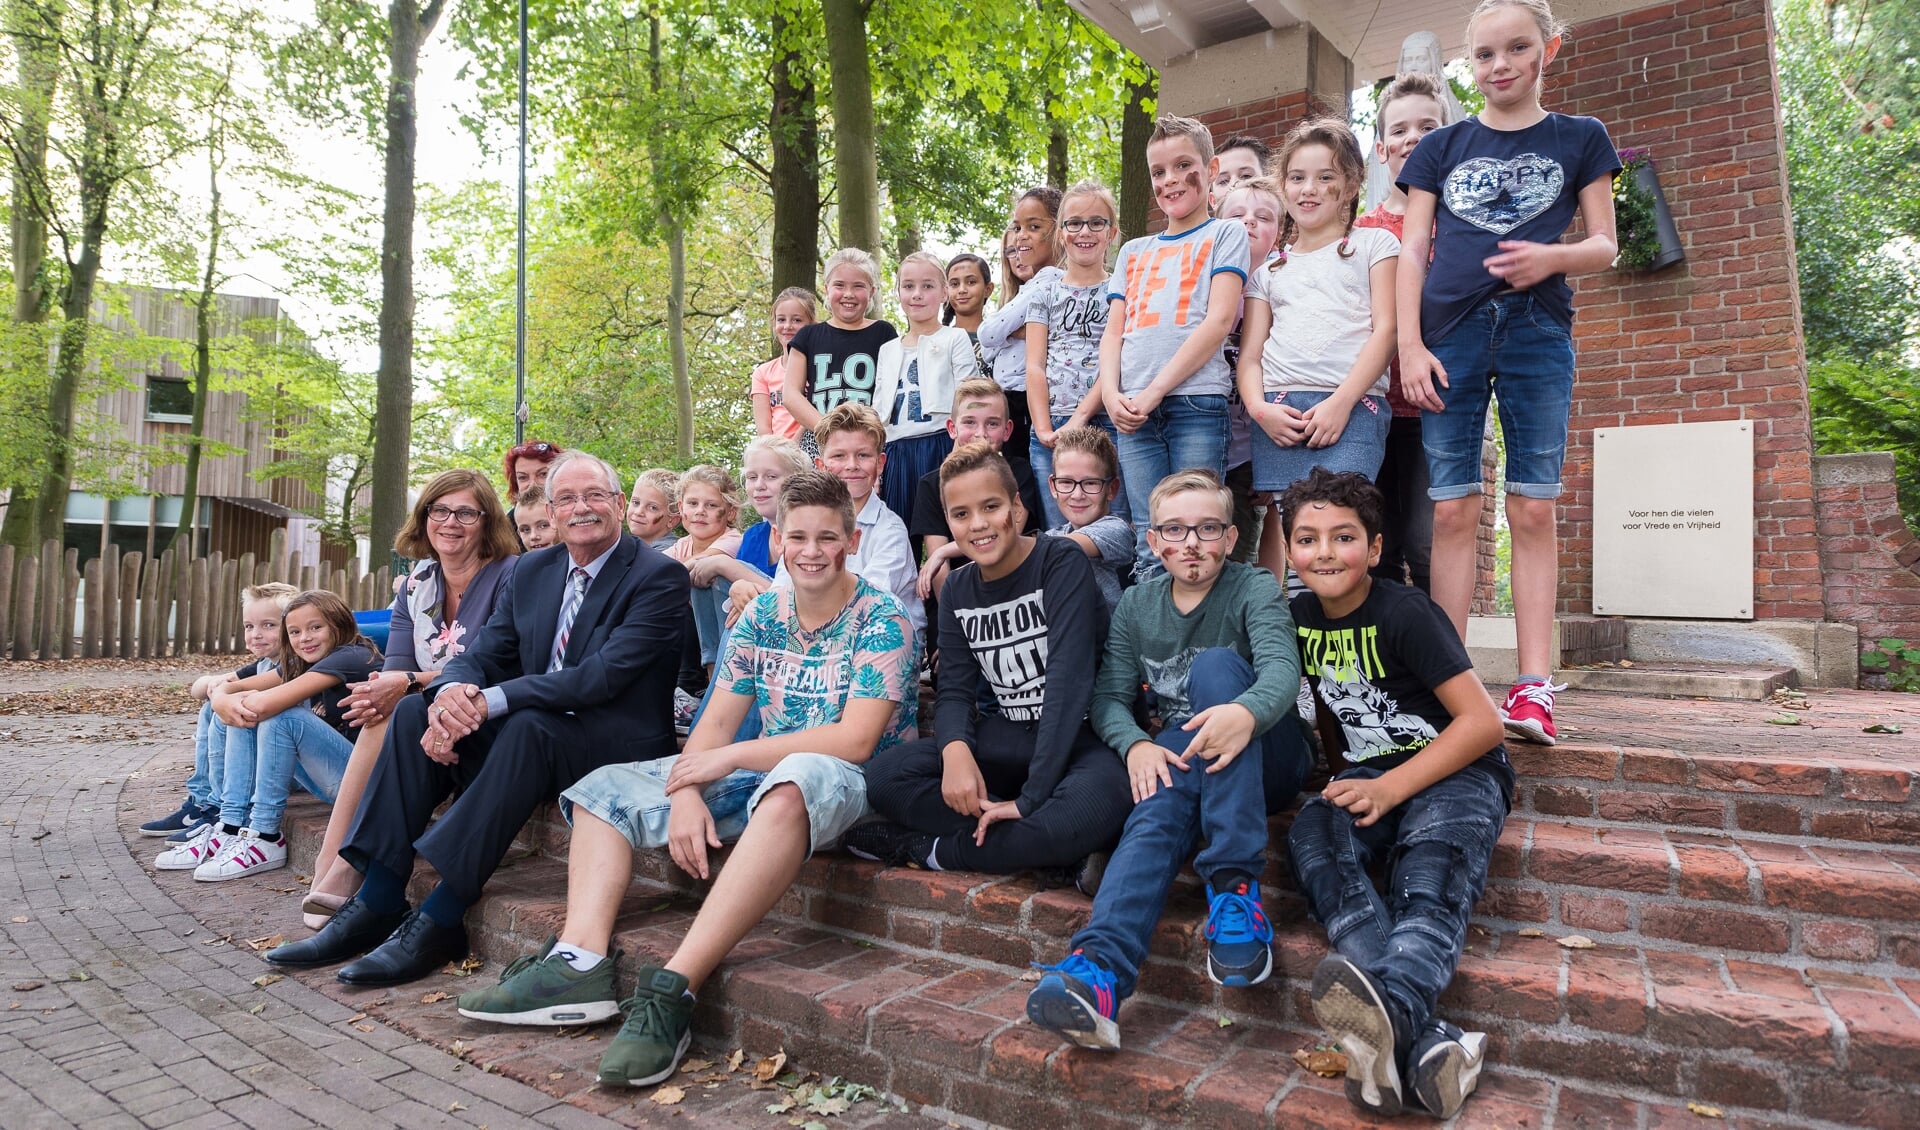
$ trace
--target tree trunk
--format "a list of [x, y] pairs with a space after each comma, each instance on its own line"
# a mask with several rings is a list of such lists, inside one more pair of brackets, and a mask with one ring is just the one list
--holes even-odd
[[1157, 75], [1150, 68], [1142, 81], [1128, 84], [1127, 98], [1122, 115], [1120, 166], [1119, 225], [1123, 238], [1132, 238], [1147, 233], [1152, 197], [1146, 157], [1146, 146], [1153, 127], [1152, 115], [1144, 108], [1143, 100], [1157, 98]]
[[879, 197], [876, 138], [867, 34], [868, 0], [821, 0], [832, 89], [836, 183], [839, 200], [839, 240], [841, 247], [856, 247], [873, 252], [880, 249]]
[[444, 10], [445, 0], [431, 0], [423, 6], [416, 0], [392, 0], [389, 9], [389, 70], [386, 112], [381, 304], [378, 319], [379, 359], [376, 381], [376, 410], [371, 484], [370, 545], [374, 561], [389, 550], [405, 518], [411, 444], [413, 316], [413, 227], [415, 215], [415, 152], [418, 132], [416, 94], [420, 50]]
[[[676, 455], [681, 462], [690, 463], [693, 457], [693, 403], [686, 340], [686, 253], [684, 224], [664, 206], [658, 219], [668, 246], [670, 274], [666, 305], [671, 368], [676, 410]], [[663, 95], [662, 29], [659, 11], [649, 12], [649, 71], [653, 96], [657, 99]], [[660, 193], [660, 155], [655, 153], [655, 186], [657, 198], [665, 198]]]
[[819, 136], [814, 88], [807, 59], [789, 45], [787, 20], [776, 15], [773, 26], [772, 106], [771, 110], [772, 274], [772, 294], [793, 286], [814, 290], [818, 255], [821, 189], [819, 159]]
[[[80, 256], [70, 266], [62, 307], [63, 319], [48, 402], [49, 450], [41, 485], [33, 501], [38, 510], [37, 526], [40, 538], [64, 538], [64, 517], [72, 478], [73, 430], [75, 409], [86, 366], [86, 350], [91, 328], [91, 305], [108, 228], [108, 209], [113, 180], [83, 167], [79, 183], [82, 229]], [[83, 132], [83, 152], [97, 155], [98, 170], [118, 169], [118, 144], [108, 123], [89, 118]]]
[[49, 45], [60, 29], [60, 9], [34, 0], [9, 0], [6, 15], [17, 59], [17, 146], [12, 155], [11, 237], [12, 241], [13, 321], [24, 323], [44, 322], [50, 308], [45, 272], [48, 233], [46, 213], [48, 122], [59, 76], [57, 52]]
[[210, 195], [207, 254], [200, 293], [195, 304], [195, 341], [192, 419], [185, 460], [182, 508], [178, 526], [171, 544], [189, 560], [197, 556], [197, 526], [200, 470], [202, 465], [210, 381], [212, 324], [216, 300], [216, 275], [222, 229], [221, 202], [219, 175], [224, 156], [217, 123], [209, 142], [209, 173]]
[[1069, 137], [1066, 121], [1048, 112], [1047, 120], [1049, 130], [1046, 156], [1046, 179], [1048, 184], [1064, 191], [1069, 185]]

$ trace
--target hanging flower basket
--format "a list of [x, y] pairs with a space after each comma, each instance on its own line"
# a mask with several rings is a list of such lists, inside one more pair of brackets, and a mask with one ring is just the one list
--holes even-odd
[[1619, 153], [1623, 168], [1615, 177], [1613, 190], [1619, 251], [1615, 264], [1619, 269], [1637, 272], [1655, 272], [1683, 261], [1685, 256], [1677, 228], [1660, 184], [1648, 149], [1623, 149]]

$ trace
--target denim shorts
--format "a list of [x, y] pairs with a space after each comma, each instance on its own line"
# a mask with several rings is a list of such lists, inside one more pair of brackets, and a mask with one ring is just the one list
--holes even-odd
[[1561, 494], [1575, 362], [1570, 328], [1557, 322], [1527, 291], [1498, 294], [1475, 309], [1430, 349], [1446, 371], [1449, 386], [1437, 389], [1446, 410], [1422, 414], [1422, 441], [1430, 471], [1429, 495], [1438, 502], [1483, 493], [1481, 454], [1489, 399], [1496, 396], [1505, 451], [1507, 493], [1552, 500]]
[[[834, 845], [846, 831], [869, 814], [863, 769], [839, 758], [817, 753], [791, 753], [767, 773], [738, 769], [701, 790], [721, 841], [730, 844], [737, 841], [762, 797], [773, 787], [790, 783], [800, 791], [808, 817], [810, 838], [809, 853]], [[666, 847], [670, 803], [664, 787], [678, 756], [608, 766], [594, 770], [560, 795], [561, 814], [572, 824], [576, 804], [620, 831], [635, 848]]]
[[[1333, 472], [1359, 472], [1371, 481], [1378, 475], [1392, 418], [1385, 397], [1365, 396], [1355, 403], [1340, 438], [1328, 447], [1312, 448], [1302, 444], [1284, 447], [1274, 442], [1257, 421], [1252, 422], [1251, 441], [1254, 491], [1281, 491], [1307, 476], [1317, 465]], [[1264, 397], [1269, 404], [1280, 403], [1301, 413], [1319, 404], [1333, 393], [1329, 392], [1267, 392]]]

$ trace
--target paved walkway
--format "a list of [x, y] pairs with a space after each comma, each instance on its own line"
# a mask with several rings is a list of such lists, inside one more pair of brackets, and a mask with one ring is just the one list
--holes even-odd
[[[745, 1075], [686, 1077], [684, 1105], [656, 1105], [653, 1091], [603, 1091], [590, 1082], [606, 1027], [572, 1040], [460, 1021], [447, 1002], [425, 1007], [422, 990], [455, 993], [470, 985], [442, 975], [400, 990], [353, 991], [332, 981], [330, 969], [279, 977], [257, 956], [274, 934], [298, 935], [291, 869], [250, 881], [196, 885], [187, 873], [155, 873], [146, 867], [161, 841], [140, 838], [132, 827], [174, 801], [191, 759], [192, 715], [158, 714], [207, 663], [92, 668], [0, 664], [0, 709], [30, 709], [35, 714], [0, 714], [0, 1127], [239, 1127], [261, 1130], [316, 1126], [397, 1127], [787, 1127], [797, 1110], [773, 1115], [766, 1107], [787, 1092], [749, 1091]], [[876, 1125], [940, 1126], [870, 1100], [826, 1122], [838, 1130]], [[125, 688], [127, 715], [37, 713], [66, 703], [92, 710], [100, 688]], [[549, 1054], [538, 1072], [498, 1072], [491, 1066], [522, 1045]]]

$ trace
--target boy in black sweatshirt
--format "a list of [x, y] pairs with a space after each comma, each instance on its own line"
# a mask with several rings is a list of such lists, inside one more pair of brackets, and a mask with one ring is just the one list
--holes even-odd
[[[1086, 718], [1106, 628], [1105, 606], [1083, 550], [1068, 540], [1025, 535], [1028, 518], [1010, 465], [983, 439], [956, 448], [938, 471], [946, 521], [968, 562], [946, 578], [936, 627], [943, 660], [932, 738], [906, 743], [876, 756], [866, 767], [869, 804], [886, 819], [850, 830], [843, 843], [851, 853], [895, 865], [992, 872], [1071, 866], [1114, 842], [1132, 804], [1124, 764], [1093, 733]], [[997, 713], [974, 714], [982, 679], [997, 703]]]

